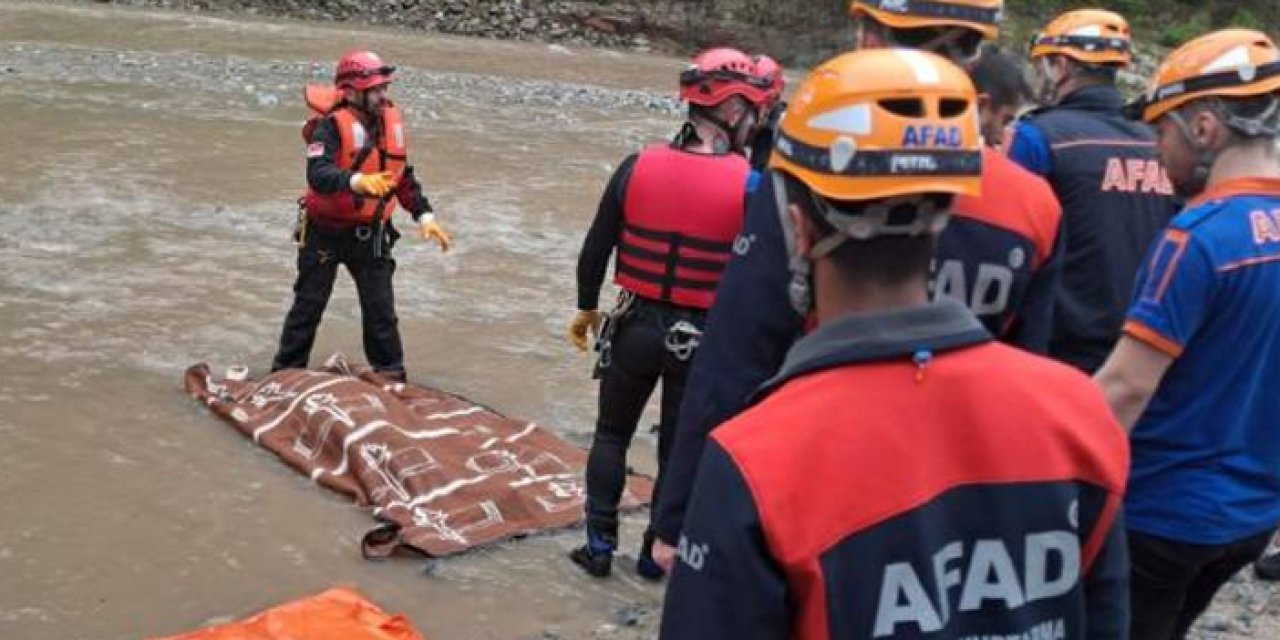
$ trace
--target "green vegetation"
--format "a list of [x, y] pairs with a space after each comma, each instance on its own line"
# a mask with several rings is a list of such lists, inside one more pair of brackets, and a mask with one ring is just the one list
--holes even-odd
[[[1100, 2], [1085, 0], [1006, 0], [1006, 13], [1016, 32], [1025, 31], [1029, 38], [1030, 32], [1059, 13], [1074, 8], [1107, 8], [1125, 15], [1130, 21], [1139, 39], [1167, 46], [1175, 46], [1207, 30], [1232, 26], [1252, 28], [1267, 31], [1273, 35], [1280, 35], [1280, 13], [1274, 0], [1221, 0], [1214, 2], [1199, 0], [1104, 0]], [[764, 24], [775, 24], [841, 16], [847, 11], [848, 0], [823, 0], [819, 2], [779, 2], [768, 0], [708, 0], [707, 5], [711, 13]]]
[[1017, 24], [1027, 25], [1028, 32], [1059, 13], [1068, 9], [1094, 7], [1107, 8], [1122, 14], [1130, 21], [1136, 39], [1141, 43], [1173, 47], [1207, 31], [1228, 27], [1242, 27], [1263, 30], [1275, 35], [1280, 34], [1280, 13], [1275, 12], [1276, 6], [1274, 0], [1228, 0], [1210, 3], [1199, 0], [1109, 0], [1102, 2], [1092, 2], [1077, 0], [1007, 0], [1006, 5], [1011, 21]]

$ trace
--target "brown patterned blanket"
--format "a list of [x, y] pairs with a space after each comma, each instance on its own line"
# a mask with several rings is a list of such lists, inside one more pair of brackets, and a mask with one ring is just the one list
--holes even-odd
[[[583, 519], [584, 490], [581, 475], [587, 455], [543, 426], [511, 419], [460, 397], [434, 389], [388, 381], [369, 371], [357, 371], [335, 356], [322, 370], [277, 372], [257, 381], [215, 378], [205, 364], [194, 365], [185, 374], [185, 390], [246, 435], [319, 484], [352, 497], [359, 505], [369, 507], [382, 524], [365, 536], [362, 550], [367, 557], [383, 557], [402, 545], [436, 557], [457, 553], [472, 547], [539, 531], [576, 525]], [[646, 478], [632, 477], [624, 498], [624, 507], [638, 507], [646, 502], [653, 486]]]

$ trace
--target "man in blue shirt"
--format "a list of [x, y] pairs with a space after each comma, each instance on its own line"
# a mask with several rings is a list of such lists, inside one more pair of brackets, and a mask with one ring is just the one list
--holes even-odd
[[1161, 157], [1180, 193], [1196, 194], [1153, 246], [1142, 267], [1122, 338], [1096, 377], [1121, 423], [1131, 429], [1132, 469], [1125, 507], [1132, 567], [1132, 640], [1181, 639], [1224, 582], [1264, 551], [1280, 515], [1280, 435], [1275, 391], [1280, 371], [1280, 163], [1275, 145], [1280, 132], [1280, 51], [1265, 34], [1244, 30], [1226, 30], [1203, 36], [1174, 51], [1157, 72], [1142, 106], [1144, 120], [1158, 126]]

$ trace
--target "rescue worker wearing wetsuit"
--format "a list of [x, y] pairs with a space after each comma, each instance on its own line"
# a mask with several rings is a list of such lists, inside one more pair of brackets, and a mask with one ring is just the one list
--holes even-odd
[[[654, 553], [659, 562], [668, 562], [681, 525], [705, 436], [717, 425], [741, 411], [758, 385], [776, 373], [788, 348], [800, 336], [806, 320], [790, 304], [799, 288], [787, 269], [786, 241], [778, 225], [777, 200], [770, 180], [760, 180], [758, 189], [749, 194], [744, 224], [707, 321], [707, 331], [693, 363], [672, 451], [653, 520], [660, 543]], [[992, 149], [984, 149], [983, 195], [958, 197], [948, 229], [941, 235], [931, 273], [932, 295], [963, 301], [998, 339], [1037, 353], [1047, 349], [1053, 292], [1057, 278], [1060, 209], [1048, 185]], [[875, 2], [854, 1], [858, 48], [925, 46], [966, 67], [977, 59], [983, 40], [995, 39], [1001, 0], [943, 0], [908, 3], [903, 11], [885, 11]], [[921, 146], [953, 143], [946, 130], [910, 129], [903, 145]]]
[[272, 370], [306, 368], [322, 316], [330, 297], [339, 265], [345, 265], [354, 280], [360, 303], [365, 355], [373, 369], [393, 379], [405, 380], [404, 357], [394, 305], [392, 282], [396, 264], [390, 252], [399, 234], [390, 221], [397, 203], [410, 212], [424, 239], [438, 241], [443, 252], [448, 250], [451, 239], [438, 223], [407, 158], [408, 149], [405, 126], [400, 109], [385, 96], [395, 67], [386, 66], [376, 54], [368, 51], [352, 51], [344, 54], [337, 64], [335, 80], [337, 103], [329, 105], [310, 104], [324, 114], [309, 121], [305, 129], [308, 190], [300, 202], [306, 215], [296, 234], [299, 244], [293, 304], [285, 320], [278, 350], [273, 360]]
[[[975, 195], [983, 183], [975, 90], [963, 70], [939, 56], [908, 48], [852, 52], [823, 64], [800, 86], [782, 124], [767, 178], [776, 185], [791, 267], [812, 305], [818, 327], [790, 349], [781, 371], [762, 387], [758, 404], [716, 430], [703, 455], [663, 610], [663, 640], [726, 638], [737, 640], [822, 640], [1022, 638], [1124, 640], [1127, 634], [1125, 545], [1119, 514], [1128, 463], [1126, 442], [1100, 391], [1085, 375], [1063, 364], [995, 342], [970, 310], [950, 297], [929, 302], [927, 282], [935, 237], [946, 223], [953, 196]], [[905, 145], [909, 128], [942, 127], [949, 135], [924, 145]]]
[[[602, 280], [616, 247], [615, 279], [622, 296], [598, 340], [599, 411], [586, 472], [587, 544], [573, 551], [571, 559], [594, 577], [608, 576], [618, 541], [618, 506], [626, 477], [626, 454], [644, 407], [659, 380], [663, 383], [659, 443], [659, 475], [654, 495], [661, 493], [663, 468], [682, 395], [689, 360], [698, 345], [706, 313], [716, 294], [717, 285], [742, 221], [742, 206], [749, 167], [743, 153], [770, 84], [756, 75], [752, 59], [740, 51], [723, 48], [703, 52], [681, 76], [681, 98], [689, 104], [689, 117], [673, 144], [653, 145], [626, 159], [612, 176], [584, 242], [577, 266], [578, 310], [569, 327], [569, 339], [582, 351], [587, 347], [588, 333], [598, 331], [603, 315], [596, 310]], [[659, 580], [664, 572], [650, 558], [651, 535], [646, 533], [637, 568], [643, 577]]]
[[1124, 18], [1110, 11], [1090, 9], [1067, 12], [1049, 23], [1034, 39], [1030, 53], [1040, 79], [1039, 96], [1045, 106], [1015, 123], [1005, 146], [1010, 158], [1049, 181], [1064, 209], [1062, 279], [1056, 296], [1049, 355], [1091, 373], [1100, 366], [1118, 337], [1135, 276], [1149, 245], [1177, 210], [1172, 187], [1156, 153], [1155, 137], [1149, 127], [1125, 118], [1122, 97], [1115, 86], [1116, 73], [1132, 60], [1129, 28]]

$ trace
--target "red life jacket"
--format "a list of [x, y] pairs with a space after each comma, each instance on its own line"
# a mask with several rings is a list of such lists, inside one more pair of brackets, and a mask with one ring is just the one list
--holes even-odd
[[623, 228], [618, 249], [615, 280], [618, 285], [644, 298], [699, 309], [709, 309], [735, 239], [742, 227], [745, 190], [750, 165], [739, 155], [708, 155], [689, 153], [662, 144], [644, 149], [638, 157], [626, 189]]
[[[340, 149], [334, 161], [339, 168], [367, 174], [388, 171], [398, 178], [403, 172], [406, 162], [408, 145], [401, 112], [391, 101], [385, 101], [381, 114], [377, 140], [370, 140], [366, 129], [350, 106], [338, 103], [337, 91], [326, 87], [308, 86], [305, 94], [308, 106], [316, 113], [303, 126], [303, 138], [309, 141], [311, 132], [321, 119], [328, 117], [334, 118], [340, 137]], [[339, 226], [372, 223], [377, 215], [383, 220], [390, 217], [396, 207], [396, 198], [390, 194], [382, 199], [362, 196], [347, 189], [340, 189], [334, 193], [324, 194], [308, 188], [303, 200], [308, 216], [316, 220]]]

